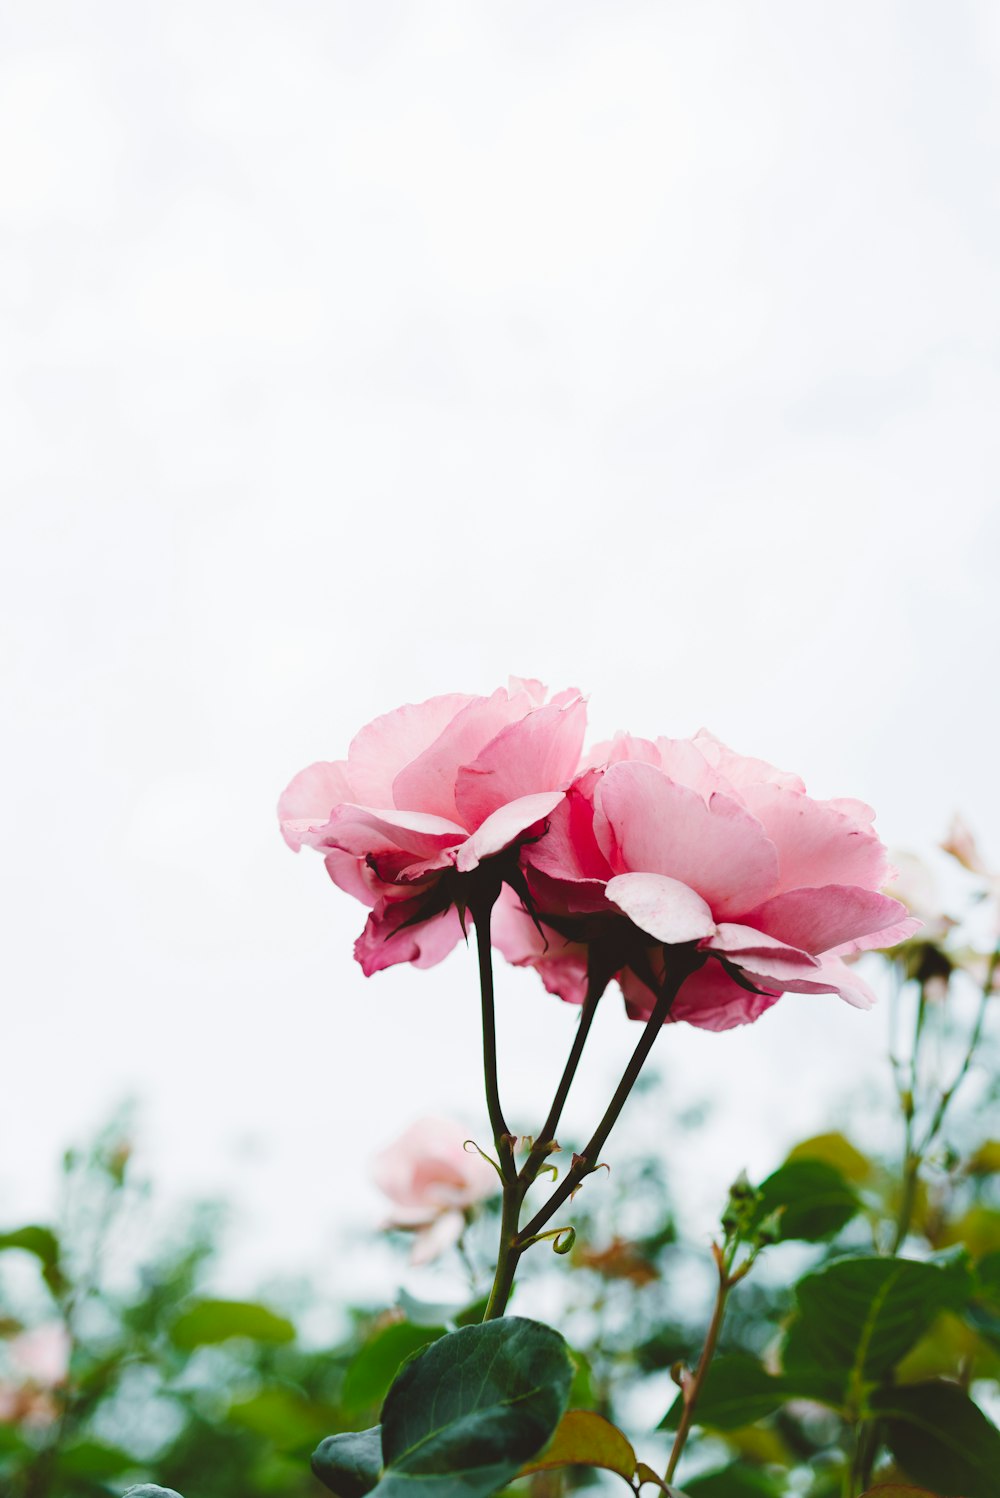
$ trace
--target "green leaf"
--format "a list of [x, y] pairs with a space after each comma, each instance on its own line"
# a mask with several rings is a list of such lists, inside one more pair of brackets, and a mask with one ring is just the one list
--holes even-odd
[[18, 1249], [32, 1254], [39, 1260], [42, 1267], [42, 1276], [53, 1295], [59, 1296], [68, 1285], [60, 1265], [60, 1243], [54, 1232], [47, 1227], [39, 1225], [28, 1225], [19, 1229], [0, 1234], [0, 1251]]
[[895, 1483], [880, 1485], [866, 1491], [860, 1498], [941, 1498], [941, 1495], [935, 1494], [926, 1489]]
[[588, 1466], [615, 1472], [631, 1484], [636, 1468], [636, 1455], [628, 1439], [616, 1426], [599, 1414], [590, 1411], [573, 1409], [564, 1415], [552, 1439], [540, 1455], [521, 1468], [521, 1475], [568, 1466]]
[[804, 1158], [789, 1161], [764, 1181], [759, 1188], [761, 1199], [752, 1223], [755, 1227], [778, 1209], [782, 1209], [779, 1224], [779, 1239], [815, 1242], [832, 1236], [857, 1214], [862, 1205], [853, 1189], [835, 1167], [822, 1160]]
[[433, 1343], [404, 1367], [389, 1393], [382, 1414], [383, 1475], [375, 1490], [381, 1498], [405, 1498], [418, 1493], [424, 1498], [484, 1498], [502, 1488], [551, 1438], [565, 1410], [572, 1376], [571, 1360], [564, 1339], [550, 1328], [523, 1318], [509, 1317], [458, 1330]]
[[[757, 1360], [747, 1354], [737, 1353], [717, 1357], [710, 1365], [695, 1412], [695, 1423], [719, 1430], [734, 1430], [762, 1419], [775, 1412], [791, 1394], [786, 1392], [786, 1382], [783, 1378], [770, 1375]], [[683, 1397], [679, 1395], [658, 1428], [677, 1429], [683, 1408]]]
[[872, 1162], [855, 1147], [841, 1132], [831, 1132], [811, 1137], [797, 1145], [788, 1153], [787, 1162], [803, 1159], [824, 1161], [835, 1169], [848, 1181], [859, 1184], [868, 1180], [873, 1172]]
[[785, 1373], [795, 1379], [803, 1375], [818, 1379], [831, 1403], [843, 1400], [859, 1406], [865, 1384], [879, 1381], [924, 1333], [941, 1310], [961, 1307], [968, 1298], [971, 1283], [965, 1263], [936, 1264], [897, 1259], [861, 1257], [838, 1260], [801, 1280], [795, 1288], [799, 1311], [786, 1340], [784, 1355]]
[[313, 1454], [311, 1464], [314, 1475], [339, 1498], [364, 1498], [378, 1483], [382, 1467], [382, 1450], [381, 1427], [377, 1426], [361, 1432], [335, 1435], [324, 1440]]
[[85, 1440], [64, 1447], [58, 1452], [57, 1467], [60, 1476], [99, 1479], [114, 1478], [143, 1466], [130, 1452], [95, 1441]]
[[19, 1229], [0, 1234], [0, 1251], [8, 1249], [21, 1249], [34, 1255], [46, 1266], [54, 1266], [59, 1260], [59, 1242], [52, 1230], [41, 1225], [30, 1225]]
[[991, 1139], [983, 1142], [967, 1162], [966, 1169], [968, 1173], [976, 1175], [988, 1175], [1000, 1173], [1000, 1141]]
[[231, 1338], [238, 1337], [269, 1343], [284, 1343], [293, 1341], [296, 1335], [294, 1325], [286, 1318], [259, 1304], [237, 1301], [206, 1299], [194, 1303], [177, 1318], [170, 1329], [171, 1340], [180, 1350], [191, 1350], [199, 1346], [221, 1343]]
[[871, 1412], [882, 1420], [887, 1442], [897, 1463], [913, 1481], [932, 1483], [942, 1498], [996, 1498], [1000, 1459], [1000, 1433], [958, 1385], [943, 1381], [932, 1381], [921, 1384], [878, 1390], [870, 1400]]
[[408, 1359], [446, 1333], [443, 1326], [428, 1327], [401, 1321], [383, 1328], [362, 1347], [347, 1370], [342, 1397], [345, 1408], [352, 1411], [380, 1407], [401, 1367]]
[[725, 1468], [687, 1480], [685, 1491], [689, 1498], [783, 1498], [785, 1488], [759, 1469], [737, 1462]]
[[280, 1388], [264, 1388], [251, 1397], [230, 1405], [227, 1415], [227, 1422], [267, 1437], [280, 1452], [309, 1452], [337, 1420], [337, 1412], [329, 1405], [308, 1400], [292, 1390]]

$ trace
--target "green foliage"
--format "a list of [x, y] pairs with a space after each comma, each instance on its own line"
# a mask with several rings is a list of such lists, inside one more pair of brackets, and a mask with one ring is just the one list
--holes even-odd
[[184, 1351], [190, 1351], [200, 1346], [218, 1344], [237, 1337], [265, 1343], [285, 1343], [295, 1340], [295, 1328], [292, 1322], [260, 1304], [233, 1300], [203, 1299], [190, 1306], [179, 1315], [170, 1328], [171, 1339], [176, 1347]]
[[382, 1469], [382, 1434], [380, 1425], [361, 1432], [340, 1434], [324, 1439], [312, 1456], [312, 1469], [316, 1477], [339, 1498], [362, 1498], [378, 1484]]
[[883, 1379], [929, 1326], [939, 1311], [963, 1306], [970, 1295], [970, 1277], [964, 1261], [945, 1265], [875, 1257], [841, 1259], [800, 1281], [795, 1289], [798, 1313], [784, 1346], [785, 1374], [819, 1379], [827, 1397], [835, 1403], [858, 1406], [865, 1386]]
[[942, 1379], [912, 1386], [879, 1390], [872, 1398], [872, 1410], [884, 1424], [889, 1447], [900, 1467], [915, 1481], [932, 1483], [942, 1498], [996, 1498], [1000, 1461], [1000, 1434], [961, 1388]]
[[762, 1183], [759, 1189], [760, 1198], [754, 1221], [756, 1227], [772, 1214], [778, 1212], [778, 1236], [780, 1240], [821, 1241], [839, 1232], [861, 1209], [860, 1200], [839, 1170], [824, 1160], [802, 1158], [789, 1160]]
[[783, 1498], [785, 1489], [777, 1480], [759, 1469], [740, 1463], [736, 1463], [716, 1471], [687, 1480], [685, 1487], [685, 1498]]
[[[786, 1381], [767, 1372], [756, 1359], [744, 1354], [718, 1355], [711, 1364], [698, 1406], [698, 1422], [718, 1431], [734, 1430], [765, 1418], [778, 1410], [788, 1395]], [[683, 1400], [679, 1394], [661, 1424], [661, 1429], [677, 1429], [683, 1408]]]
[[632, 1484], [638, 1464], [635, 1451], [623, 1432], [602, 1416], [591, 1411], [571, 1409], [563, 1417], [550, 1442], [539, 1455], [523, 1467], [522, 1474], [574, 1466], [598, 1468], [616, 1473]]
[[458, 1330], [433, 1343], [405, 1366], [389, 1393], [382, 1412], [383, 1473], [375, 1490], [381, 1498], [397, 1498], [418, 1492], [428, 1498], [481, 1498], [498, 1491], [548, 1442], [566, 1409], [573, 1368], [565, 1342], [557, 1333], [535, 1321], [512, 1317]]
[[438, 1326], [417, 1326], [406, 1320], [388, 1325], [362, 1346], [348, 1369], [342, 1392], [342, 1402], [348, 1410], [380, 1408], [401, 1367], [406, 1361], [432, 1342], [445, 1334], [445, 1328]]

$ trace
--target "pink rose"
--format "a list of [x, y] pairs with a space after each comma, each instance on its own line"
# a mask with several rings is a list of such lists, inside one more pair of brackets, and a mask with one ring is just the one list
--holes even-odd
[[799, 779], [756, 759], [739, 756], [703, 730], [690, 740], [637, 740], [624, 735], [588, 755], [588, 766], [547, 819], [547, 834], [522, 850], [527, 880], [540, 923], [563, 934], [540, 953], [537, 931], [532, 946], [524, 927], [520, 947], [505, 920], [497, 941], [510, 959], [548, 965], [546, 985], [580, 1002], [586, 989], [578, 958], [581, 941], [619, 981], [632, 1018], [649, 1017], [672, 944], [692, 944], [709, 959], [681, 986], [669, 1017], [717, 1031], [758, 1018], [783, 992], [836, 992], [859, 1008], [875, 1002], [869, 986], [842, 961], [845, 956], [905, 939], [920, 927], [901, 904], [878, 891], [891, 875], [884, 848], [871, 826], [874, 813], [857, 800], [811, 800]]
[[468, 1210], [500, 1189], [496, 1171], [479, 1153], [465, 1148], [467, 1134], [456, 1122], [427, 1116], [415, 1122], [394, 1142], [372, 1160], [372, 1179], [395, 1206], [387, 1226], [415, 1231], [417, 1237], [411, 1257], [415, 1264], [428, 1262], [460, 1239]]
[[353, 740], [346, 760], [314, 764], [296, 776], [282, 795], [278, 810], [282, 833], [293, 850], [307, 845], [321, 852], [332, 880], [373, 910], [354, 951], [366, 975], [403, 961], [428, 968], [446, 956], [462, 935], [456, 903], [464, 900], [465, 881], [483, 862], [507, 856], [511, 877], [517, 877], [516, 849], [558, 805], [578, 768], [585, 723], [585, 704], [577, 691], [562, 692], [547, 703], [541, 683], [516, 679], [487, 698], [452, 694], [398, 709], [368, 724]]
[[66, 1383], [68, 1377], [71, 1343], [63, 1323], [51, 1322], [13, 1337], [8, 1346], [8, 1357], [19, 1380], [0, 1381], [0, 1425], [23, 1425], [40, 1428], [50, 1425], [59, 1417], [59, 1406], [52, 1393]]
[[39, 1388], [55, 1388], [65, 1383], [68, 1373], [71, 1344], [65, 1326], [60, 1322], [48, 1322], [14, 1337], [9, 1345], [9, 1356], [16, 1370]]

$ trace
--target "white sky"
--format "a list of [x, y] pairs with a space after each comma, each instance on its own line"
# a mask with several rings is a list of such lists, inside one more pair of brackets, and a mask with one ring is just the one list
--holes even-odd
[[[57, 1155], [129, 1094], [141, 1100], [140, 1158], [172, 1194], [234, 1193], [244, 1205], [231, 1271], [244, 1276], [317, 1267], [345, 1221], [375, 1221], [382, 1207], [363, 1186], [366, 1157], [420, 1112], [456, 1111], [483, 1134], [472, 954], [427, 974], [398, 970], [366, 981], [350, 958], [365, 912], [329, 885], [318, 859], [288, 854], [273, 824], [276, 795], [301, 765], [342, 754], [355, 729], [382, 710], [444, 690], [488, 691], [513, 671], [590, 692], [594, 732], [689, 733], [704, 723], [737, 747], [801, 772], [813, 791], [870, 799], [888, 842], [929, 845], [960, 805], [1000, 852], [997, 775], [1000, 13], [994, 4], [539, 0], [100, 4], [32, 0], [0, 21], [0, 463], [5, 501], [0, 638], [5, 693], [0, 1223], [47, 1211]], [[806, 997], [788, 999], [755, 1027], [720, 1039], [679, 1027], [660, 1043], [674, 1098], [726, 1095], [697, 1166], [708, 1214], [740, 1165], [769, 1169], [791, 1135], [828, 1124], [832, 1099], [878, 1062], [884, 1021]], [[501, 975], [508, 1113], [530, 1129], [568, 1045], [572, 1015], [522, 973]], [[638, 1033], [609, 1003], [568, 1119], [586, 1129]]]

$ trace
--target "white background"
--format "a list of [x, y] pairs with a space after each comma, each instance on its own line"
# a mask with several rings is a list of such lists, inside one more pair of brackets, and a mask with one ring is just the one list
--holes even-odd
[[[365, 911], [331, 887], [317, 858], [287, 852], [273, 822], [276, 796], [297, 768], [342, 754], [355, 729], [382, 710], [444, 690], [489, 691], [512, 671], [587, 690], [595, 732], [690, 733], [703, 722], [735, 746], [801, 772], [815, 793], [869, 799], [888, 842], [929, 846], [959, 806], [1000, 849], [996, 730], [1000, 13], [994, 4], [530, 0], [33, 3], [7, 6], [0, 28], [0, 376], [2, 388], [4, 774], [0, 1223], [49, 1211], [57, 1156], [129, 1095], [140, 1099], [138, 1154], [172, 1201], [221, 1192], [241, 1202], [226, 1283], [308, 1268], [340, 1286], [364, 1279], [363, 1254], [332, 1258], [344, 1225], [376, 1223], [382, 1209], [365, 1182], [366, 1158], [420, 1112], [454, 1112], [483, 1135], [472, 955], [459, 950], [440, 970], [362, 977], [350, 954]], [[831, 1125], [839, 1097], [876, 1087], [885, 1023], [830, 998], [789, 997], [755, 1027], [720, 1038], [678, 1026], [662, 1039], [664, 1145], [680, 1103], [712, 1093], [720, 1103], [688, 1168], [693, 1226], [703, 1230], [738, 1168], [769, 1169], [794, 1134]], [[569, 1042], [573, 1015], [524, 974], [503, 972], [501, 1018], [508, 1113], [530, 1131]], [[584, 1130], [637, 1035], [613, 999], [605, 1007], [568, 1121]]]

